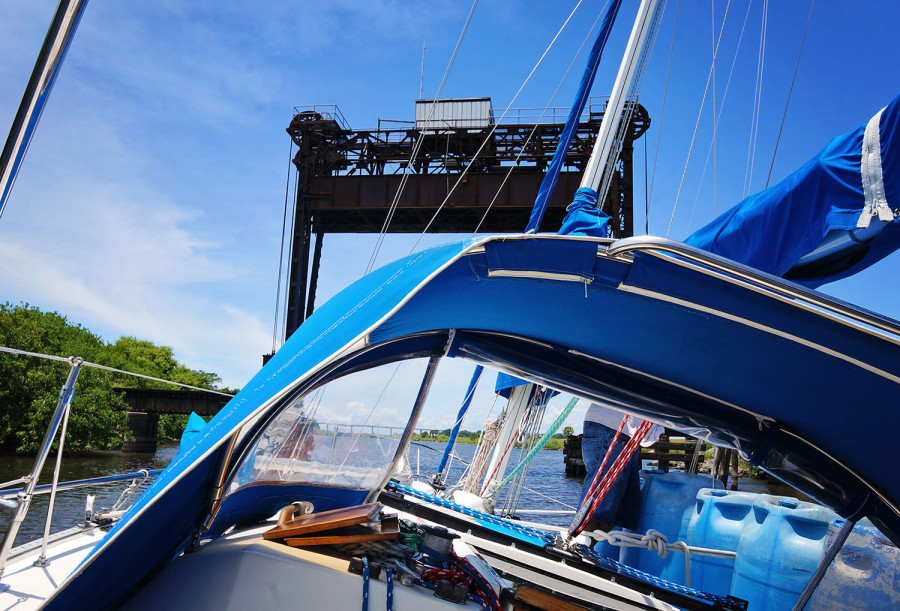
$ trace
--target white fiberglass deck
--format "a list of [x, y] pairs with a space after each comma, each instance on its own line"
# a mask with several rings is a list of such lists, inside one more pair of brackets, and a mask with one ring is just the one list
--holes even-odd
[[40, 539], [14, 549], [3, 574], [0, 587], [6, 588], [0, 594], [0, 610], [13, 609], [21, 611], [39, 608], [58, 586], [79, 564], [102, 538], [105, 532], [98, 527], [76, 527], [51, 536], [46, 555], [50, 565], [43, 567], [37, 567], [33, 564], [40, 557], [41, 549]]

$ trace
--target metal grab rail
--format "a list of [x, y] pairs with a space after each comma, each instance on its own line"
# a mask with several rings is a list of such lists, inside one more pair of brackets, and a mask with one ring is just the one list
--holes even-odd
[[[64, 431], [74, 394], [74, 387], [82, 366], [82, 359], [74, 357], [69, 357], [70, 370], [66, 380], [59, 393], [56, 407], [31, 472], [23, 478], [26, 483], [26, 487], [16, 495], [17, 501], [9, 505], [9, 509], [15, 508], [15, 513], [5, 534], [0, 549], [0, 578], [2, 576], [9, 553], [33, 498], [38, 478], [48, 455], [57, 432], [62, 425]], [[52, 501], [55, 496], [55, 492], [63, 443], [61, 438], [57, 465], [54, 475], [54, 481], [51, 487], [51, 501], [48, 511], [47, 523], [49, 524], [52, 514]]]
[[[88, 487], [92, 487], [147, 477], [151, 479], [155, 478], [162, 473], [162, 469], [155, 470], [143, 470], [129, 473], [85, 479], [75, 480], [59, 483], [56, 487], [56, 492], [63, 492]], [[15, 499], [23, 489], [13, 489], [0, 493], [0, 500], [4, 500]], [[45, 485], [36, 486], [33, 492], [34, 496], [51, 493], [52, 484], [43, 484]]]
[[758, 286], [792, 299], [814, 306], [828, 312], [896, 336], [900, 336], [900, 323], [891, 319], [858, 309], [848, 304], [838, 301], [812, 290], [719, 256], [674, 240], [652, 236], [636, 236], [618, 240], [610, 245], [605, 252], [608, 256], [614, 257], [633, 252], [658, 251], [668, 253]]

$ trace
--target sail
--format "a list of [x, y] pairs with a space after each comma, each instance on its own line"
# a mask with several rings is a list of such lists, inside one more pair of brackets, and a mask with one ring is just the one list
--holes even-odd
[[686, 239], [686, 243], [778, 276], [812, 287], [852, 275], [878, 261], [900, 247], [900, 227], [895, 210], [900, 210], [900, 100], [899, 96], [863, 125], [851, 132], [837, 137], [802, 167], [773, 187], [750, 196]]

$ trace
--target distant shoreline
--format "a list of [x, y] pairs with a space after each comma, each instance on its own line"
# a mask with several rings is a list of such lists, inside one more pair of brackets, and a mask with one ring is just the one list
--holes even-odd
[[[449, 439], [449, 435], [443, 434], [439, 434], [436, 438], [426, 434], [414, 434], [411, 441], [441, 443], [446, 443]], [[552, 438], [541, 448], [547, 450], [560, 451], [563, 449], [564, 439]], [[479, 439], [477, 435], [468, 436], [459, 435], [456, 440], [456, 444], [474, 445], [478, 443]], [[516, 448], [521, 447], [521, 444], [517, 443]]]

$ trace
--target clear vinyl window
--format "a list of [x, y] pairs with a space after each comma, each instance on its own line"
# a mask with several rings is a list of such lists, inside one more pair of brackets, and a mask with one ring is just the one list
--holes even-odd
[[[230, 492], [254, 482], [286, 482], [368, 489], [378, 486], [395, 458], [404, 426], [410, 414], [427, 363], [427, 359], [415, 359], [381, 366], [348, 375], [293, 400], [281, 411], [263, 432], [240, 468], [230, 487]], [[408, 467], [405, 461], [401, 465], [401, 477], [408, 476]]]

